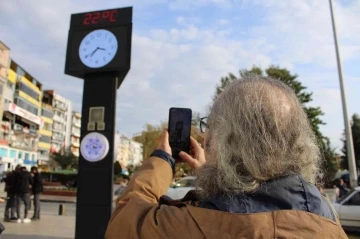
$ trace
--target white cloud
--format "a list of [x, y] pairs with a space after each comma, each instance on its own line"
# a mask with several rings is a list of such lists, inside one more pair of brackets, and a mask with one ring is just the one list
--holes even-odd
[[[328, 124], [323, 129], [325, 135], [330, 135], [332, 140], [338, 147], [343, 126], [334, 51], [328, 6], [321, 0], [292, 1], [258, 0], [251, 1], [201, 0], [176, 0], [168, 2], [162, 0], [134, 1], [127, 0], [121, 2], [122, 7], [134, 3], [134, 26], [132, 50], [132, 68], [118, 92], [117, 113], [117, 126], [123, 133], [130, 134], [140, 131], [145, 123], [155, 123], [167, 119], [170, 106], [180, 106], [189, 107], [196, 111], [205, 112], [207, 105], [210, 101], [220, 77], [230, 72], [237, 73], [239, 69], [248, 68], [254, 65], [265, 67], [272, 64], [286, 67], [300, 75], [299, 79], [314, 92], [314, 106], [321, 106], [327, 115], [323, 118]], [[115, 0], [103, 2], [91, 1], [76, 1], [64, 0], [60, 3], [41, 0], [34, 4], [31, 0], [13, 1], [0, 1], [0, 28], [1, 38], [12, 49], [11, 54], [17, 62], [36, 77], [48, 88], [54, 88], [66, 97], [73, 99], [76, 110], [80, 110], [81, 103], [82, 81], [63, 74], [66, 42], [70, 13], [116, 7], [120, 4]], [[360, 43], [360, 3], [351, 3], [351, 7], [336, 4], [337, 22], [341, 45], [341, 52], [345, 67], [347, 62], [359, 60]], [[358, 101], [356, 92], [360, 91], [359, 69], [351, 73], [351, 79], [346, 77], [349, 90], [349, 104], [350, 112], [354, 112]], [[183, 10], [182, 15], [166, 14], [153, 17], [150, 7], [165, 3], [170, 9]], [[206, 6], [212, 6], [214, 11], [220, 7], [222, 14], [217, 20], [201, 17], [196, 13]], [[244, 22], [240, 28], [235, 20], [242, 14], [246, 15], [250, 12], [259, 21], [247, 26]], [[152, 26], [150, 21], [161, 17], [164, 25]], [[25, 16], [13, 18], [14, 14]], [[170, 24], [175, 19], [175, 24]]]
[[220, 25], [227, 25], [231, 22], [229, 20], [225, 19], [220, 19], [219, 22]]

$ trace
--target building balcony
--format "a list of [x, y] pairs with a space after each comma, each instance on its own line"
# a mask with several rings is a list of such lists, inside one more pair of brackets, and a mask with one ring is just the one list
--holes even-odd
[[26, 134], [22, 134], [16, 135], [15, 134], [10, 136], [9, 135], [8, 143], [9, 141], [9, 146], [15, 148], [30, 151], [36, 151], [37, 149], [37, 139], [33, 138], [29, 138], [24, 135]]
[[51, 144], [50, 143], [42, 142], [38, 142], [38, 148], [49, 150], [50, 150], [51, 146]]
[[53, 117], [53, 120], [60, 123], [64, 123], [65, 122], [64, 118], [59, 116], [55, 114]]
[[56, 101], [54, 104], [54, 106], [55, 108], [60, 110], [63, 111], [67, 111], [67, 105], [66, 104], [62, 102]]
[[43, 129], [40, 129], [39, 132], [39, 134], [51, 137], [52, 135], [52, 131]]
[[19, 97], [26, 100], [27, 101], [38, 108], [41, 108], [41, 102], [37, 99], [35, 99], [24, 92], [20, 90], [16, 90], [15, 93], [15, 98], [18, 97]]
[[54, 119], [43, 116], [41, 116], [41, 118], [43, 121], [44, 122], [49, 124], [53, 124], [53, 120]]
[[61, 144], [63, 143], [64, 139], [63, 137], [55, 137], [53, 136], [51, 140], [53, 142]]
[[50, 154], [48, 153], [39, 153], [38, 152], [37, 157], [38, 160], [47, 161], [50, 159]]
[[81, 120], [73, 120], [72, 123], [72, 125], [78, 128], [81, 128]]
[[60, 127], [54, 127], [53, 125], [52, 131], [60, 133], [63, 133], [65, 131]]
[[13, 103], [5, 103], [3, 107], [4, 111], [9, 112], [12, 114], [19, 116], [24, 119], [36, 124], [37, 125], [41, 125], [42, 123], [42, 122], [41, 118], [34, 114], [20, 107]]
[[81, 132], [79, 131], [72, 131], [71, 134], [72, 136], [79, 137], [81, 136]]
[[80, 142], [78, 141], [72, 141], [71, 144], [71, 146], [78, 148], [80, 147]]
[[71, 152], [75, 155], [73, 156], [79, 157], [80, 153], [79, 154], [79, 149], [77, 148], [71, 148]]

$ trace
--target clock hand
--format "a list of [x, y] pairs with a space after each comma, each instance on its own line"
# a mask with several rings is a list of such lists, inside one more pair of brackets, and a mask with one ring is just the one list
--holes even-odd
[[96, 49], [87, 55], [85, 55], [85, 59], [86, 58], [93, 55], [98, 49], [97, 47]]
[[92, 57], [99, 48], [98, 46], [92, 53], [91, 56]]
[[99, 48], [99, 50], [105, 50], [107, 49], [102, 48]]

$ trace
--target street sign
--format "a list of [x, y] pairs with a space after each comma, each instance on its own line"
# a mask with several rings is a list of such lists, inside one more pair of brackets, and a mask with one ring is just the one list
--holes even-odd
[[75, 14], [71, 15], [70, 27], [69, 31], [65, 67], [65, 74], [84, 79], [81, 130], [81, 153], [79, 157], [79, 164], [77, 184], [77, 198], [75, 239], [91, 238], [96, 239], [103, 239], [112, 211], [113, 194], [112, 190], [113, 180], [113, 174], [115, 131], [116, 93], [126, 75], [130, 69], [132, 24], [132, 7], [121, 8]]

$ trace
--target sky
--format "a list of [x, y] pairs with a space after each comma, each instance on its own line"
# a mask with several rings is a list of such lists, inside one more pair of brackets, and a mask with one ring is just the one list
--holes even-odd
[[[329, 5], [327, 0], [183, 0], [111, 0], [104, 1], [90, 0], [65, 0], [59, 1], [37, 0], [0, 0], [0, 38], [11, 50], [11, 57], [27, 71], [43, 84], [45, 89], [54, 89], [61, 95], [72, 100], [74, 110], [81, 111], [83, 81], [64, 74], [65, 56], [70, 15], [75, 13], [122, 7], [133, 6], [132, 60], [131, 69], [118, 91], [117, 100], [117, 129], [129, 137], [142, 131], [146, 124], [156, 124], [167, 120], [169, 107], [187, 107], [205, 116], [208, 107], [220, 78], [231, 72], [237, 75], [240, 69], [250, 68], [255, 65], [265, 68], [272, 65], [288, 68], [291, 72], [299, 75], [299, 79], [313, 94], [312, 106], [320, 106], [325, 114], [321, 119], [327, 124], [320, 127], [324, 135], [329, 137], [333, 146], [338, 150], [342, 147], [341, 139], [344, 125]], [[360, 0], [334, 0], [334, 9], [347, 96], [349, 115], [360, 112], [359, 102], [360, 80]]]

